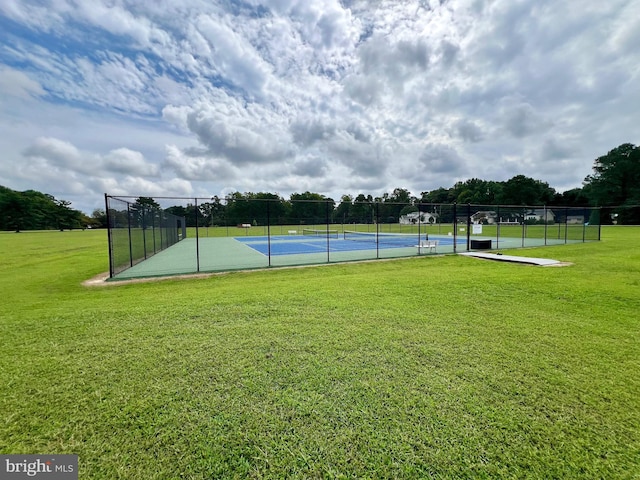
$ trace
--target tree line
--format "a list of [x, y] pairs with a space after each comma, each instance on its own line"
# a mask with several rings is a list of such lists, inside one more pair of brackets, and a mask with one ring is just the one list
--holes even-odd
[[[437, 212], [441, 222], [452, 221], [455, 213], [451, 208], [438, 208], [437, 205], [470, 204], [487, 206], [496, 205], [559, 205], [571, 207], [587, 207], [590, 201], [577, 192], [558, 194], [545, 183], [523, 176], [518, 176], [506, 182], [495, 182], [473, 179], [458, 183], [449, 189], [442, 188], [424, 193], [419, 197], [413, 196], [407, 189], [397, 188], [380, 196], [364, 195], [344, 195], [337, 201], [322, 194], [310, 192], [292, 194], [288, 200], [276, 194], [265, 192], [235, 192], [226, 198], [213, 197], [208, 201], [201, 201], [183, 206], [168, 207], [164, 211], [184, 218], [187, 226], [226, 226], [243, 224], [260, 225], [313, 225], [329, 223], [397, 223], [402, 216], [414, 212]], [[143, 205], [159, 207], [153, 199], [143, 197], [136, 200], [134, 207]], [[458, 212], [463, 213], [460, 206]]]
[[70, 208], [71, 202], [57, 199], [51, 195], [32, 190], [21, 192], [16, 191], [0, 185], [0, 230], [12, 230], [18, 232], [24, 230], [38, 230], [57, 229], [61, 230], [79, 228], [84, 228], [94, 222], [81, 212]]
[[[397, 222], [402, 215], [417, 211], [427, 204], [520, 205], [525, 206], [602, 207], [601, 223], [640, 224], [640, 147], [625, 142], [594, 161], [593, 173], [585, 178], [582, 187], [559, 193], [547, 183], [522, 175], [517, 175], [506, 181], [491, 181], [474, 178], [456, 184], [449, 188], [442, 187], [413, 196], [408, 190], [400, 187], [376, 197], [362, 193], [357, 195], [346, 194], [337, 200], [314, 192], [294, 193], [287, 199], [270, 192], [234, 192], [226, 198], [212, 197], [204, 202], [166, 208], [167, 212], [185, 218], [187, 226], [233, 225], [243, 223], [265, 225], [268, 219], [272, 224], [323, 224], [329, 219], [332, 223], [350, 223]], [[0, 186], [0, 230], [54, 229], [78, 228], [87, 226], [107, 227], [107, 216], [104, 209], [96, 209], [89, 218], [81, 212], [70, 208], [70, 203], [36, 191], [17, 192]], [[138, 206], [160, 207], [152, 198], [140, 197], [134, 204]]]

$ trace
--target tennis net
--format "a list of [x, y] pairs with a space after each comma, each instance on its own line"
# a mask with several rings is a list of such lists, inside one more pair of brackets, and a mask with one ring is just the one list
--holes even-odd
[[389, 244], [403, 246], [416, 246], [420, 240], [427, 240], [427, 234], [415, 234], [391, 233], [344, 231], [344, 239], [353, 241], [368, 242], [383, 244]]
[[303, 229], [302, 233], [304, 236], [329, 237], [334, 238], [338, 238], [338, 230], [318, 229]]

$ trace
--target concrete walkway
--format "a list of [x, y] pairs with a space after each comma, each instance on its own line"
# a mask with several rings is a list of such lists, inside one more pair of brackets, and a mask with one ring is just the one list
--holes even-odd
[[526, 257], [508, 255], [473, 251], [465, 252], [458, 253], [461, 255], [484, 259], [501, 261], [543, 266], [557, 265], [563, 263], [557, 260], [540, 258]]

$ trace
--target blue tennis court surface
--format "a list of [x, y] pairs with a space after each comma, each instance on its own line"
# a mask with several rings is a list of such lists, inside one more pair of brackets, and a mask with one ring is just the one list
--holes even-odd
[[[350, 239], [327, 237], [277, 235], [269, 237], [263, 236], [235, 237], [235, 240], [242, 243], [264, 255], [282, 255], [307, 254], [327, 252], [343, 252], [363, 250], [376, 250], [376, 238], [372, 236], [360, 239]], [[419, 243], [418, 234], [414, 237], [390, 237], [380, 236], [377, 248], [382, 249], [393, 249], [414, 247]], [[440, 247], [452, 246], [454, 239], [450, 237], [441, 237], [437, 238], [430, 236], [429, 239], [438, 240]], [[458, 245], [466, 245], [466, 238], [458, 238]]]

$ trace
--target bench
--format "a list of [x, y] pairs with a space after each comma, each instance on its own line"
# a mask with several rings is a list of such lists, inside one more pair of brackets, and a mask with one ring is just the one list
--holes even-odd
[[297, 235], [297, 230], [288, 230], [288, 234], [291, 235]]
[[419, 244], [415, 246], [418, 250], [419, 255], [421, 253], [421, 249], [428, 249], [432, 252], [435, 252], [438, 244], [438, 240], [423, 240], [425, 241], [420, 241]]

